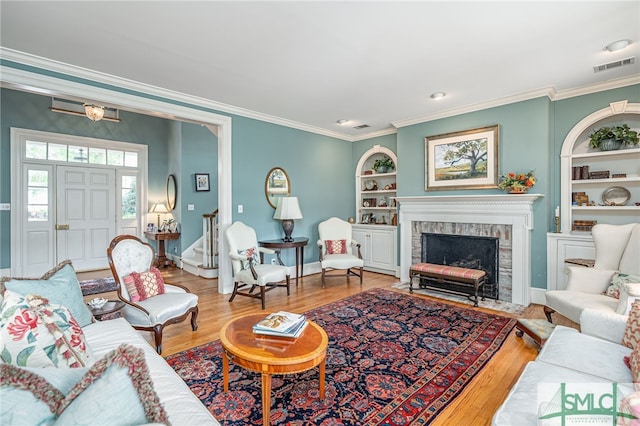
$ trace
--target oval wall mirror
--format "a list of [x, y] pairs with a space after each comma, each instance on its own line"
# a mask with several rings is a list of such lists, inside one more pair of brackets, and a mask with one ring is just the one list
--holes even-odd
[[290, 181], [286, 172], [281, 167], [274, 167], [268, 172], [265, 184], [265, 194], [269, 204], [275, 209], [277, 206], [278, 198], [285, 197], [290, 195]]
[[173, 211], [175, 209], [177, 197], [177, 184], [175, 175], [171, 174], [168, 176], [167, 183], [166, 195], [167, 199], [167, 207], [169, 211]]

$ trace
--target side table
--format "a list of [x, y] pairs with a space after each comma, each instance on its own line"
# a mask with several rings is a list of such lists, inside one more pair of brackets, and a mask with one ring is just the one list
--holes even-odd
[[180, 238], [180, 233], [176, 232], [145, 232], [145, 237], [151, 240], [158, 241], [158, 248], [156, 262], [156, 266], [159, 268], [169, 266], [174, 266], [173, 262], [167, 259], [165, 249], [165, 241], [170, 240], [176, 240]]
[[328, 337], [325, 331], [317, 324], [309, 320], [307, 326], [299, 337], [294, 339], [263, 335], [253, 333], [252, 326], [266, 317], [262, 314], [251, 314], [230, 320], [222, 328], [220, 332], [220, 339], [223, 350], [222, 358], [223, 364], [223, 390], [227, 393], [229, 386], [229, 362], [261, 374], [262, 378], [262, 395], [263, 425], [268, 426], [269, 422], [271, 399], [271, 376], [296, 373], [304, 371], [319, 366], [319, 399], [325, 399], [325, 363], [328, 341]]
[[109, 300], [100, 308], [95, 309], [88, 306], [95, 319], [99, 321], [114, 319], [121, 316], [120, 310], [125, 307], [125, 303], [120, 300]]
[[[298, 284], [298, 277], [303, 275], [304, 255], [304, 246], [308, 245], [309, 238], [303, 237], [297, 237], [289, 242], [283, 241], [282, 239], [258, 241], [258, 244], [263, 247], [273, 249], [296, 248], [296, 287]], [[263, 255], [261, 252], [261, 261], [263, 261]]]

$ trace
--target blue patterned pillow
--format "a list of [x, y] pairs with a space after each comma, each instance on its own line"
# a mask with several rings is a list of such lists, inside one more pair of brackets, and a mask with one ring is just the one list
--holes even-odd
[[90, 311], [84, 302], [82, 292], [74, 269], [70, 261], [64, 261], [55, 268], [47, 273], [40, 279], [19, 279], [13, 278], [4, 282], [5, 288], [22, 295], [36, 294], [49, 300], [49, 303], [57, 305], [66, 306], [71, 312], [73, 316], [81, 327], [91, 324], [93, 321], [93, 317]]
[[106, 424], [145, 424], [150, 422], [168, 424], [167, 414], [154, 390], [142, 349], [127, 345], [121, 345], [96, 363], [82, 375], [75, 373], [63, 379], [52, 368], [32, 369], [24, 369], [6, 364], [0, 365], [0, 398], [2, 402], [0, 413], [0, 424], [53, 424]]

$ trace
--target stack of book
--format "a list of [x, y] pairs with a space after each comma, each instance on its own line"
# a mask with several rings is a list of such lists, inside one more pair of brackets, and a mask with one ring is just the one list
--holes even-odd
[[253, 332], [259, 334], [292, 338], [295, 338], [299, 336], [307, 325], [306, 317], [304, 315], [292, 313], [284, 311], [280, 311], [275, 313], [270, 314], [265, 318], [253, 326]]

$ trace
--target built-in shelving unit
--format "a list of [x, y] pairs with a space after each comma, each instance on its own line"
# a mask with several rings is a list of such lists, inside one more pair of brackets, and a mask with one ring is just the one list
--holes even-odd
[[[390, 149], [376, 145], [363, 154], [356, 168], [355, 178], [356, 192], [356, 223], [353, 227], [353, 236], [360, 244], [366, 270], [396, 275], [397, 271], [397, 210], [395, 198], [397, 194], [396, 177], [398, 163], [396, 155]], [[391, 158], [395, 166], [393, 170], [382, 173], [373, 170], [373, 166], [376, 160], [385, 157]]]
[[[550, 232], [547, 236], [547, 253], [548, 259], [547, 290], [564, 289], [566, 285], [566, 265], [564, 260], [568, 258], [594, 258], [595, 250], [589, 230], [576, 229], [575, 221], [617, 224], [640, 222], [640, 207], [634, 204], [640, 201], [640, 146], [628, 146], [612, 151], [600, 151], [589, 146], [589, 135], [600, 127], [627, 123], [633, 130], [640, 130], [640, 103], [631, 103], [620, 101], [593, 113], [577, 123], [564, 140], [561, 152], [561, 178], [560, 232]], [[621, 187], [630, 193], [630, 200], [624, 205], [606, 205], [602, 195], [614, 187]], [[574, 167], [586, 167], [592, 172], [608, 171], [610, 177], [617, 173], [623, 177], [614, 177], [590, 179], [588, 174], [579, 179], [574, 174]], [[583, 192], [588, 199], [587, 203], [576, 202], [576, 195]]]

